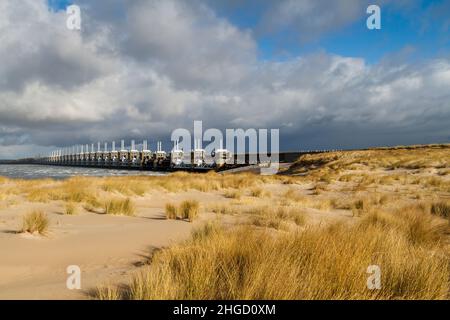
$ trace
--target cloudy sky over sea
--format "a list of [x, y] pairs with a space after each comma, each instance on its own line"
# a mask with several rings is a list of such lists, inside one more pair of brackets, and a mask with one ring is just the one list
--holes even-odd
[[[195, 120], [202, 120], [205, 128], [280, 128], [281, 149], [351, 148], [386, 145], [450, 142], [450, 1], [392, 0], [377, 1], [353, 0], [330, 1], [326, 0], [227, 0], [176, 0], [94, 1], [0, 0], [0, 158], [24, 157], [68, 145], [125, 139], [169, 140], [171, 131], [180, 127], [191, 129]], [[81, 31], [67, 29], [66, 6], [76, 3], [81, 9]], [[382, 30], [369, 30], [366, 25], [368, 4], [381, 6]]]

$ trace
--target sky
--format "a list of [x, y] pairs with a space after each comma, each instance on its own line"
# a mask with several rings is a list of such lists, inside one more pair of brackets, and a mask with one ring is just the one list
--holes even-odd
[[[281, 150], [335, 149], [450, 142], [450, 0], [310, 0], [137, 0], [133, 1], [45, 0], [0, 0], [0, 159], [21, 158], [45, 153], [59, 147], [125, 139], [148, 140], [153, 150], [158, 140], [162, 140], [166, 149], [170, 148], [170, 133], [177, 128], [192, 129], [194, 120], [202, 120], [204, 128], [279, 129]], [[366, 8], [373, 3], [381, 7], [381, 30], [368, 30]], [[66, 7], [76, 3], [81, 9], [81, 30], [68, 30]]]

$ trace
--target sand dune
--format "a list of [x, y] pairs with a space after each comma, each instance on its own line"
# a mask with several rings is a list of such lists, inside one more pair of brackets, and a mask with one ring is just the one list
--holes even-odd
[[[269, 298], [378, 298], [363, 290], [355, 279], [365, 276], [365, 266], [358, 263], [384, 249], [391, 259], [384, 262], [392, 277], [392, 283], [379, 298], [442, 298], [448, 295], [448, 284], [441, 279], [448, 278], [448, 267], [449, 245], [450, 156], [448, 147], [437, 146], [427, 148], [341, 152], [303, 157], [279, 176], [265, 177], [248, 173], [195, 175], [180, 173], [162, 177], [77, 178], [62, 181], [46, 180], [29, 181], [0, 178], [0, 299], [77, 299], [106, 298], [95, 293], [96, 288], [110, 285], [115, 288], [126, 285], [142, 271], [172, 283], [174, 289], [158, 286], [154, 295], [144, 291], [131, 298], [242, 298], [263, 296]], [[343, 253], [329, 252], [327, 260], [304, 275], [309, 277], [282, 281], [311, 282], [314, 288], [281, 288], [274, 282], [269, 292], [266, 285], [249, 287], [246, 291], [211, 286], [192, 290], [190, 296], [185, 296], [185, 277], [168, 279], [176, 274], [151, 269], [150, 259], [154, 251], [162, 266], [170, 257], [182, 260], [189, 257], [182, 254], [206, 246], [210, 254], [197, 261], [187, 260], [185, 273], [195, 278], [198, 267], [188, 265], [195, 263], [213, 273], [220, 269], [213, 262], [226, 257], [214, 256], [219, 250], [229, 250], [230, 268], [242, 268], [234, 264], [244, 253], [251, 262], [255, 250], [250, 243], [239, 242], [240, 237], [254, 238], [271, 245], [285, 247], [282, 243], [271, 243], [271, 239], [294, 239], [296, 235], [313, 237], [319, 246], [321, 239], [347, 238], [359, 234], [364, 238], [372, 233], [375, 238], [392, 240], [392, 246], [382, 241], [363, 257], [344, 255], [349, 250], [365, 250], [364, 240], [345, 244]], [[200, 215], [194, 222], [166, 219], [165, 206], [172, 203], [176, 208], [183, 200], [196, 200], [200, 205]], [[41, 211], [49, 218], [50, 224], [45, 236], [19, 232], [24, 215], [36, 210]], [[212, 220], [227, 228], [216, 235], [205, 235], [184, 244], [193, 230]], [[133, 205], [129, 216], [104, 214], [109, 199], [126, 200]], [[333, 272], [341, 272], [335, 261], [341, 261], [353, 270], [339, 276], [344, 292], [336, 288], [335, 296], [327, 296], [321, 287], [333, 285]], [[66, 286], [68, 265], [78, 265], [82, 272], [82, 290], [69, 290]], [[325, 245], [316, 249], [305, 247], [297, 248], [319, 255], [333, 247]], [[413, 289], [422, 288], [417, 292], [411, 292], [406, 282], [402, 284], [400, 280], [407, 277]], [[75, 207], [76, 215], [66, 215], [68, 203]], [[410, 271], [407, 261], [396, 259], [418, 259]], [[268, 279], [274, 274], [268, 265], [264, 265], [265, 270]], [[317, 282], [316, 269], [324, 279]], [[306, 267], [314, 262], [297, 261]], [[286, 253], [272, 263], [277, 263], [290, 253]], [[438, 252], [428, 260], [427, 252]], [[350, 283], [355, 293], [344, 288]], [[111, 291], [115, 294], [108, 298], [119, 298], [119, 293]], [[248, 229], [235, 229], [240, 225], [246, 225]], [[288, 271], [290, 265], [279, 265]], [[278, 296], [271, 293], [284, 291]], [[266, 235], [260, 239], [259, 231]], [[248, 272], [261, 272], [250, 268]]]
[[[139, 198], [140, 205], [136, 217], [114, 216], [84, 212], [74, 216], [61, 215], [62, 205], [57, 203], [45, 204], [25, 203], [0, 210], [0, 250], [1, 254], [0, 269], [0, 299], [88, 299], [87, 291], [102, 282], [115, 281], [119, 278], [126, 279], [126, 275], [135, 270], [138, 265], [145, 263], [154, 248], [161, 248], [188, 237], [194, 225], [183, 221], [169, 221], [164, 218], [164, 199], [153, 196]], [[20, 215], [37, 207], [43, 208], [50, 218], [51, 225], [49, 234], [45, 237], [33, 235], [15, 233], [20, 227]], [[82, 271], [82, 290], [68, 290], [66, 286], [66, 268], [70, 265], [78, 265]], [[185, 195], [191, 198], [200, 198], [198, 192]]]

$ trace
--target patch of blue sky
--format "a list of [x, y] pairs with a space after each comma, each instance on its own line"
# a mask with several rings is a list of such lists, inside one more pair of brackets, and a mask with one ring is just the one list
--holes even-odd
[[73, 0], [47, 0], [48, 6], [50, 10], [54, 11], [58, 11], [65, 10], [69, 5], [73, 4]]
[[404, 58], [411, 59], [426, 59], [450, 55], [450, 26], [445, 25], [450, 19], [450, 11], [447, 14], [436, 8], [450, 8], [442, 4], [449, 0], [418, 0], [410, 3], [406, 6], [397, 5], [395, 1], [382, 7], [382, 30], [369, 30], [365, 24], [368, 16], [365, 12], [361, 12], [361, 18], [338, 30], [332, 30], [306, 41], [302, 40], [302, 30], [296, 30], [292, 27], [283, 30], [274, 34], [267, 34], [258, 29], [258, 25], [267, 8], [267, 2], [262, 1], [260, 6], [256, 5], [254, 1], [249, 1], [247, 5], [229, 6], [216, 8], [218, 15], [227, 19], [232, 23], [242, 29], [251, 29], [258, 44], [260, 59], [281, 61], [290, 59], [294, 57], [321, 51], [344, 56], [363, 58], [369, 64], [374, 64], [389, 56], [402, 52], [407, 53]]

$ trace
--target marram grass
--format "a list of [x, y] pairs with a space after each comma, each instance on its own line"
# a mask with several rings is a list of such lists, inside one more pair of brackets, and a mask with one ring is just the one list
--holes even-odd
[[[418, 212], [398, 214], [389, 213], [371, 213], [355, 224], [334, 223], [328, 226], [309, 226], [297, 232], [284, 232], [272, 233], [270, 229], [242, 226], [226, 229], [210, 223], [193, 233], [191, 240], [156, 253], [150, 266], [133, 277], [128, 286], [106, 295], [118, 299], [258, 299], [449, 299], [450, 263], [441, 239], [447, 231], [442, 228], [442, 222], [429, 215], [420, 216]], [[367, 267], [377, 265], [381, 270], [381, 290], [370, 290], [367, 286]]]
[[33, 211], [33, 212], [26, 214], [23, 218], [23, 220], [21, 232], [23, 233], [27, 233], [44, 235], [48, 232], [49, 221], [46, 215], [41, 211]]

